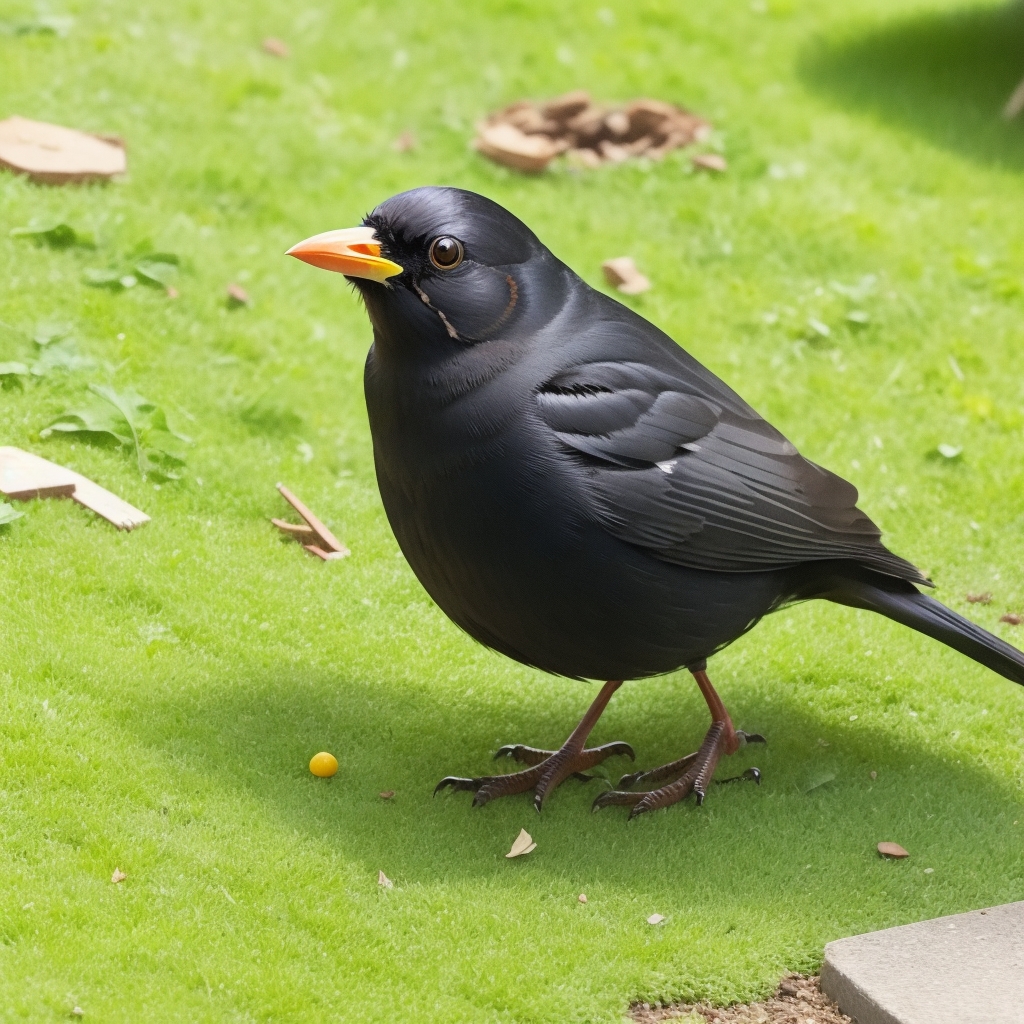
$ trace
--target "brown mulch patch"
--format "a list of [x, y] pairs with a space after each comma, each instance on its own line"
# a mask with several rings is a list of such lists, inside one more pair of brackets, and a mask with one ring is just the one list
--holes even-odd
[[[640, 156], [656, 161], [672, 150], [705, 140], [711, 132], [711, 125], [704, 119], [685, 109], [659, 100], [642, 98], [621, 106], [595, 103], [587, 92], [580, 90], [543, 102], [519, 101], [493, 114], [478, 126], [474, 146], [483, 154], [496, 162], [528, 172], [541, 172], [554, 158], [563, 154], [572, 165], [591, 168]], [[709, 154], [699, 166], [711, 171], [725, 171], [725, 160], [716, 154]]]
[[820, 990], [818, 977], [791, 975], [782, 980], [775, 995], [763, 1002], [748, 1004], [738, 1004], [727, 1007], [713, 1007], [706, 1003], [684, 1004], [656, 1007], [643, 1003], [634, 1004], [630, 1010], [630, 1017], [639, 1024], [655, 1024], [662, 1021], [689, 1017], [696, 1021], [704, 1021], [708, 1024], [851, 1024], [851, 1018], [843, 1014]]

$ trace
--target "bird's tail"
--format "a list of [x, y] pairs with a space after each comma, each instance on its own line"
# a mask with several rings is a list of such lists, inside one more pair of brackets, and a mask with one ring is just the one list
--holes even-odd
[[852, 574], [837, 574], [824, 591], [813, 595], [854, 607], [874, 611], [933, 638], [960, 652], [1016, 683], [1024, 685], [1024, 652], [1005, 642], [904, 581], [873, 572], [861, 570]]

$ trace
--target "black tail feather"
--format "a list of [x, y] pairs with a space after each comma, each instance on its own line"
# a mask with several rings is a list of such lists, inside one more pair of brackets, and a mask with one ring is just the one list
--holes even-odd
[[874, 573], [859, 572], [854, 575], [834, 579], [826, 591], [815, 595], [848, 605], [873, 611], [934, 638], [1016, 683], [1024, 685], [1024, 652], [1005, 642], [904, 581]]

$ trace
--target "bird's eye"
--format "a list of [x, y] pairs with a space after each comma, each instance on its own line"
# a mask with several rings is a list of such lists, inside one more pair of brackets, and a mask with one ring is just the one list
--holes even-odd
[[463, 244], [456, 239], [448, 236], [442, 236], [432, 242], [429, 252], [430, 260], [437, 269], [447, 270], [452, 269], [462, 262], [464, 255]]

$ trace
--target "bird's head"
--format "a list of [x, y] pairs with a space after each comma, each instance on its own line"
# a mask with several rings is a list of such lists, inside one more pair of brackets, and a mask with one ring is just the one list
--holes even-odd
[[391, 197], [370, 213], [360, 227], [324, 232], [289, 248], [288, 254], [315, 266], [344, 274], [361, 292], [378, 338], [422, 344], [432, 339], [443, 347], [484, 341], [510, 330], [526, 316], [535, 316], [556, 305], [558, 288], [553, 286], [561, 276], [553, 267], [565, 269], [519, 219], [491, 200], [469, 191], [444, 187], [422, 187]]

